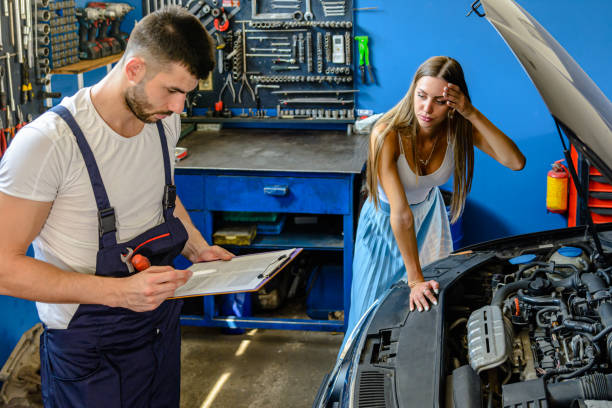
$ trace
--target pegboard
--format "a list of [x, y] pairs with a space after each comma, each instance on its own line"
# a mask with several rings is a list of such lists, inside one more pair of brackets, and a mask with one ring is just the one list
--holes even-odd
[[10, 144], [14, 136], [23, 126], [45, 110], [42, 101], [49, 95], [43, 91], [43, 87], [49, 83], [50, 61], [50, 35], [51, 30], [50, 21], [55, 15], [49, 11], [49, 0], [28, 0], [16, 1], [2, 1], [0, 5], [0, 109], [5, 112], [0, 115], [0, 126], [2, 130], [2, 136], [0, 140], [0, 156], [4, 153], [4, 149]]
[[353, 120], [355, 95], [353, 76], [353, 0], [223, 0], [192, 0], [183, 5], [200, 19], [215, 41], [217, 65], [208, 81], [202, 81], [198, 91], [189, 96], [188, 104], [192, 107], [208, 108], [210, 116], [229, 117], [239, 111], [239, 116], [258, 119], [270, 117], [302, 119]]

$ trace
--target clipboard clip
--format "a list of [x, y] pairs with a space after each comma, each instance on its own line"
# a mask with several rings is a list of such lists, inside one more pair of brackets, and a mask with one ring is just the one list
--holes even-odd
[[268, 278], [275, 269], [272, 269], [270, 272], [269, 269], [274, 265], [276, 265], [281, 261], [287, 258], [287, 254], [283, 254], [276, 259], [267, 266], [264, 271], [257, 276], [258, 279], [263, 279]]

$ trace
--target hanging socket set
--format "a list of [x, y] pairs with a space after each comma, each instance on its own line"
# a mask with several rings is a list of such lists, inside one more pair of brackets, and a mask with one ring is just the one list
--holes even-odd
[[[61, 93], [44, 92], [42, 88], [50, 83], [49, 74], [55, 57], [52, 53], [52, 40], [55, 44], [54, 34], [64, 35], [67, 43], [70, 32], [76, 30], [70, 18], [65, 18], [60, 23], [57, 19], [58, 3], [52, 3], [48, 0], [1, 0], [0, 5], [0, 158], [17, 132], [37, 115], [45, 110], [42, 101], [47, 98], [60, 98]], [[74, 9], [74, 0], [61, 2], [61, 9]], [[74, 55], [66, 50], [64, 58]]]
[[317, 0], [188, 0], [184, 5], [192, 14], [198, 17], [215, 41], [217, 64], [210, 80], [213, 89], [201, 87], [188, 96], [187, 103], [188, 116], [192, 116], [194, 108], [204, 108], [208, 117], [270, 119], [301, 119], [348, 123], [354, 119], [355, 94], [352, 63], [353, 27], [352, 0], [327, 1]]
[[[46, 12], [49, 16], [49, 33], [50, 42], [49, 47], [50, 68], [52, 69], [79, 62], [79, 41], [77, 19], [75, 12], [75, 0], [56, 1], [51, 0], [47, 2], [48, 4], [48, 10], [40, 7], [37, 12], [40, 16]], [[38, 27], [45, 26], [41, 23]]]

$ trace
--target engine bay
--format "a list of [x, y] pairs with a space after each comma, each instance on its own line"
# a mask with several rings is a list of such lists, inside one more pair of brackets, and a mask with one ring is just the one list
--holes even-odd
[[591, 239], [581, 239], [523, 248], [499, 250], [496, 257], [455, 281], [447, 290], [444, 317], [444, 369], [447, 385], [446, 407], [612, 407], [612, 390], [612, 265], [607, 256], [612, 250], [610, 242], [604, 242], [603, 251], [597, 249]]

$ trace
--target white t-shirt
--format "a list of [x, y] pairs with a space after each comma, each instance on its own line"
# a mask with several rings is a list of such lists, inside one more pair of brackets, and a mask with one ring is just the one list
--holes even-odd
[[[47, 112], [19, 131], [0, 163], [0, 191], [9, 195], [35, 201], [53, 202], [49, 215], [40, 233], [33, 242], [35, 257], [65, 270], [94, 274], [98, 247], [98, 212], [89, 176], [75, 137], [66, 122], [55, 113]], [[115, 210], [118, 242], [124, 242], [163, 222], [162, 199], [165, 182], [163, 158], [158, 130], [156, 124], [147, 124], [137, 136], [126, 138], [113, 131], [101, 118], [91, 102], [90, 88], [83, 88], [72, 97], [64, 98], [61, 103], [71, 112], [82, 131], [95, 157], [111, 205]], [[78, 304], [49, 304], [37, 302], [39, 317], [50, 328], [66, 328], [77, 308]], [[172, 172], [174, 172], [174, 149], [180, 135], [180, 116], [172, 115], [162, 121], [166, 135]]]
[[[400, 153], [396, 162], [398, 174], [401, 182], [403, 186], [406, 197], [409, 204], [417, 204], [423, 202], [428, 196], [432, 188], [442, 185], [448, 181], [452, 175], [454, 170], [454, 144], [450, 141], [450, 134], [447, 138], [447, 143], [446, 152], [442, 163], [438, 169], [432, 173], [425, 175], [417, 176], [410, 167], [407, 160], [401, 142], [400, 145]], [[378, 182], [378, 192], [380, 200], [389, 203], [388, 198], [383, 189], [381, 184]]]

